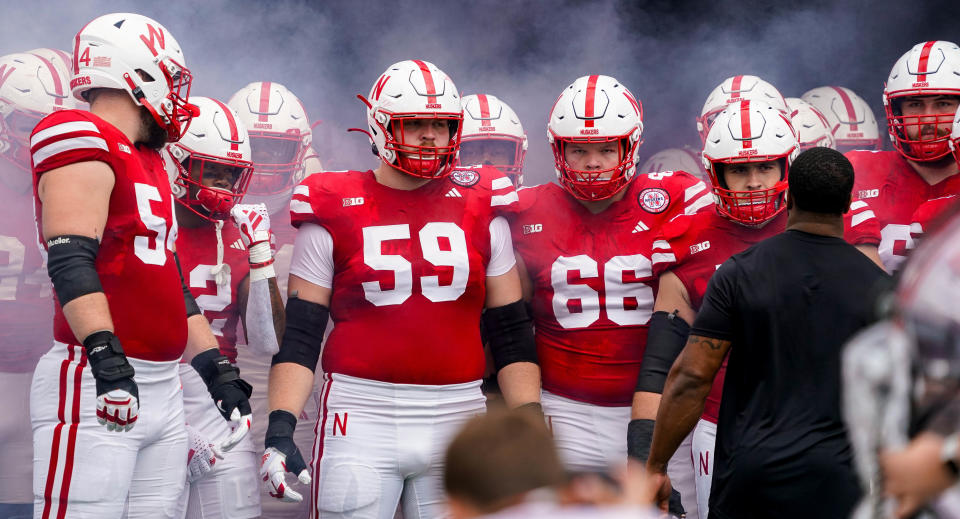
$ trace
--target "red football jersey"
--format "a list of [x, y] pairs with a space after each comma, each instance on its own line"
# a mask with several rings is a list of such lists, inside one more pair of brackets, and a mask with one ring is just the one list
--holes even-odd
[[485, 364], [479, 329], [485, 298], [486, 269], [490, 258], [490, 223], [498, 213], [512, 210], [517, 205], [517, 195], [509, 179], [492, 167], [474, 169], [461, 169], [412, 191], [397, 190], [378, 184], [372, 171], [329, 172], [311, 175], [296, 187], [291, 204], [291, 221], [295, 227], [307, 222], [323, 225], [333, 238], [334, 273], [330, 313], [335, 325], [323, 350], [322, 367], [325, 373], [339, 373], [378, 381], [432, 385], [461, 383], [481, 379]]
[[844, 240], [853, 245], [878, 245], [881, 241], [881, 234], [879, 222], [869, 203], [863, 200], [854, 200], [849, 207], [848, 212], [844, 214]]
[[[13, 191], [0, 179], [0, 238], [0, 372], [17, 373], [32, 373], [38, 359], [53, 346], [53, 339], [51, 323], [54, 313], [51, 297], [52, 284], [48, 275], [34, 216], [33, 198], [29, 192]], [[1, 175], [21, 175], [29, 182], [28, 173], [0, 163], [6, 170]]]
[[654, 235], [665, 222], [686, 210], [692, 213], [714, 204], [712, 194], [703, 182], [684, 172], [638, 174], [627, 187], [625, 197], [599, 214], [593, 214], [557, 184], [551, 183], [519, 190], [520, 212], [511, 222], [511, 231], [516, 251], [523, 259], [534, 288], [533, 307], [538, 355], [544, 389], [560, 396], [601, 406], [630, 406], [645, 346], [657, 285], [651, 269], [650, 256]]
[[218, 245], [215, 226], [211, 224], [195, 228], [179, 227], [179, 235], [177, 239], [177, 253], [184, 276], [199, 307], [210, 323], [211, 330], [217, 339], [220, 351], [232, 361], [236, 362], [237, 327], [240, 320], [240, 308], [237, 298], [241, 281], [249, 274], [248, 252], [233, 221], [225, 221], [221, 230], [223, 253], [222, 261], [228, 267], [221, 270], [225, 284], [219, 285], [211, 271], [217, 264]]
[[[115, 174], [115, 183], [109, 203], [109, 212], [96, 263], [96, 269], [107, 298], [116, 333], [127, 356], [150, 361], [177, 360], [184, 351], [187, 333], [184, 302], [180, 279], [173, 253], [177, 230], [169, 181], [160, 156], [155, 150], [133, 145], [124, 134], [92, 113], [78, 110], [62, 110], [45, 117], [35, 128], [31, 137], [32, 164], [36, 180], [47, 171], [80, 162], [100, 161], [109, 165]], [[78, 344], [59, 306], [55, 305], [54, 334], [56, 341]], [[38, 223], [41, 215], [40, 199], [36, 197]]]
[[882, 238], [878, 248], [880, 257], [889, 272], [897, 271], [911, 248], [915, 248], [910, 232], [911, 216], [923, 202], [960, 191], [960, 175], [955, 175], [935, 185], [929, 185], [897, 151], [852, 151], [845, 154], [853, 165], [856, 174], [853, 195], [854, 199], [866, 200], [871, 204], [878, 220]]
[[[709, 281], [716, 269], [730, 257], [765, 239], [784, 231], [786, 227], [787, 213], [782, 213], [762, 227], [749, 227], [738, 224], [722, 217], [714, 211], [704, 211], [692, 216], [679, 216], [663, 227], [663, 232], [654, 244], [653, 269], [656, 276], [671, 270], [679, 279], [687, 290], [693, 309], [699, 311]], [[726, 358], [715, 378], [704, 408], [703, 418], [716, 424], [718, 416], [726, 367]]]
[[931, 226], [940, 216], [947, 209], [956, 203], [958, 199], [958, 195], [951, 195], [929, 200], [920, 205], [911, 218], [911, 236], [916, 243], [925, 234], [931, 232]]

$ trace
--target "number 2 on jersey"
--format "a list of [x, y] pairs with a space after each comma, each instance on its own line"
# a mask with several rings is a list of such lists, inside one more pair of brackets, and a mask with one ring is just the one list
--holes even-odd
[[[454, 301], [465, 292], [469, 275], [469, 258], [464, 232], [454, 222], [429, 222], [417, 233], [424, 259], [436, 267], [453, 267], [452, 283], [448, 285], [441, 285], [437, 275], [420, 277], [421, 293], [432, 302]], [[379, 281], [362, 282], [362, 286], [366, 299], [377, 306], [398, 305], [407, 300], [413, 293], [413, 275], [411, 262], [399, 254], [383, 254], [383, 242], [411, 239], [409, 224], [373, 226], [363, 228], [363, 255], [365, 264], [375, 270], [392, 271], [394, 275], [394, 288], [384, 290]], [[441, 238], [448, 244], [447, 251], [441, 245]]]
[[[652, 288], [643, 282], [624, 282], [624, 274], [631, 273], [638, 279], [652, 276], [651, 263], [645, 256], [638, 254], [626, 256], [615, 256], [603, 265], [604, 288], [601, 293], [584, 284], [571, 284], [568, 280], [569, 271], [579, 271], [581, 280], [599, 277], [597, 261], [585, 254], [569, 257], [561, 256], [553, 263], [551, 271], [551, 282], [554, 292], [552, 305], [557, 322], [565, 329], [588, 327], [600, 319], [602, 295], [608, 319], [621, 326], [646, 324], [650, 320], [654, 300]], [[572, 312], [569, 305], [570, 301], [579, 301], [581, 312]], [[635, 299], [636, 308], [628, 308], [627, 298]]]

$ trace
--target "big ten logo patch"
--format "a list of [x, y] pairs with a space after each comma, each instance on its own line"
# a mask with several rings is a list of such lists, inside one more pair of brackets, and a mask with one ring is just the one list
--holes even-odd
[[527, 225], [523, 225], [523, 234], [526, 235], [534, 233], [542, 232], [543, 228], [543, 224], [531, 224]]

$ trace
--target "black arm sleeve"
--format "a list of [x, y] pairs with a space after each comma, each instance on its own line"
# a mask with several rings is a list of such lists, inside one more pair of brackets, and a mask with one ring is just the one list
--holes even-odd
[[321, 351], [325, 329], [328, 323], [329, 309], [325, 306], [294, 297], [290, 297], [287, 302], [285, 312], [285, 327], [278, 354], [273, 356], [272, 365], [287, 362], [299, 364], [315, 371]]
[[191, 316], [200, 314], [201, 312], [188, 286], [185, 281], [179, 261], [176, 253], [173, 254], [175, 260], [178, 272], [180, 276], [186, 311], [187, 318], [191, 317]]
[[73, 300], [84, 295], [103, 291], [95, 265], [99, 249], [99, 243], [96, 239], [84, 236], [74, 235], [65, 235], [52, 238], [46, 242], [48, 251], [47, 268], [61, 307]]
[[525, 304], [521, 299], [513, 303], [498, 307], [486, 309], [482, 317], [482, 326], [494, 360], [495, 367], [498, 372], [504, 367], [515, 362], [528, 362], [537, 363], [537, 356], [531, 317], [527, 313]]
[[654, 313], [650, 321], [647, 341], [635, 390], [639, 392], [647, 392], [661, 394], [669, 371], [677, 357], [684, 347], [690, 330], [689, 324], [675, 313], [669, 314], [659, 311]]

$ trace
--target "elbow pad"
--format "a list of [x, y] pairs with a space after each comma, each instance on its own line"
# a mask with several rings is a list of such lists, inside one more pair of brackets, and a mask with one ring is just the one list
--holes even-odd
[[92, 293], [103, 292], [95, 264], [99, 249], [99, 243], [96, 239], [84, 236], [72, 235], [62, 235], [47, 240], [47, 269], [59, 302], [62, 307], [76, 298]]
[[186, 311], [187, 318], [197, 315], [201, 313], [200, 309], [188, 286], [185, 281], [177, 254], [173, 254], [175, 260], [178, 272], [180, 276]]
[[654, 313], [650, 321], [647, 342], [635, 391], [661, 394], [668, 374], [674, 362], [684, 347], [691, 327], [675, 313], [671, 314], [661, 311]]
[[494, 360], [495, 367], [498, 372], [504, 367], [515, 362], [528, 362], [537, 363], [537, 354], [531, 318], [527, 312], [524, 302], [521, 300], [510, 304], [494, 308], [487, 308], [482, 317], [482, 328]]
[[299, 364], [315, 371], [321, 351], [325, 329], [328, 323], [329, 309], [325, 306], [316, 303], [303, 300], [292, 296], [287, 302], [285, 309], [286, 315], [284, 332], [279, 351], [272, 359], [272, 365], [287, 362]]

